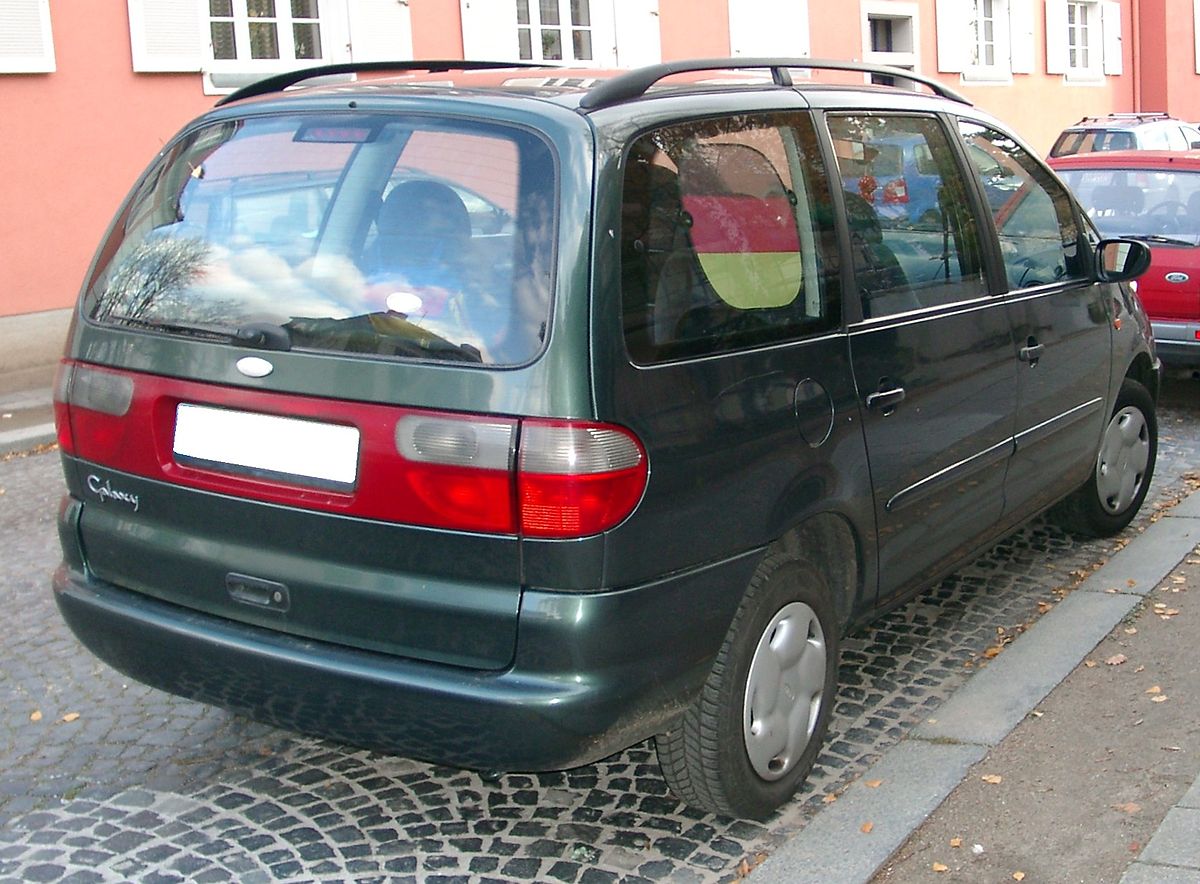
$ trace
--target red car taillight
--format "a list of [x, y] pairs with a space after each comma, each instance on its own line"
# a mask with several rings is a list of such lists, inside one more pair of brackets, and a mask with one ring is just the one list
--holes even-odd
[[907, 203], [909, 199], [906, 180], [902, 177], [891, 180], [884, 185], [883, 192], [883, 202], [896, 204], [901, 203]]
[[[638, 504], [646, 488], [649, 467], [643, 447], [627, 429], [597, 422], [491, 417], [411, 409], [209, 385], [64, 362], [56, 386], [56, 419], [60, 444], [66, 453], [126, 472], [196, 488], [294, 506], [401, 523], [457, 530], [551, 538], [576, 538], [603, 532], [622, 522]], [[359, 434], [358, 461], [353, 487], [334, 488], [300, 477], [273, 475], [259, 463], [255, 469], [176, 456], [176, 422], [180, 406], [203, 405], [192, 413], [213, 408], [356, 428]]]

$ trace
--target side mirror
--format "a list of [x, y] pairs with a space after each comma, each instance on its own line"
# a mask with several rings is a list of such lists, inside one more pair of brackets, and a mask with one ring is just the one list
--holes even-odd
[[1105, 239], [1100, 242], [1096, 252], [1096, 277], [1103, 282], [1119, 282], [1133, 280], [1145, 272], [1149, 267], [1151, 259], [1151, 249], [1143, 242], [1129, 239]]

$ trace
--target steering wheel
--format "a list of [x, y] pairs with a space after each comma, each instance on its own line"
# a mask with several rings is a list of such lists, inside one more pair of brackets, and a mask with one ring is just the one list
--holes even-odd
[[1189, 214], [1188, 207], [1184, 202], [1177, 200], [1166, 200], [1157, 204], [1147, 211], [1146, 216], [1162, 215], [1159, 225], [1159, 232], [1168, 233], [1178, 230], [1180, 218]]

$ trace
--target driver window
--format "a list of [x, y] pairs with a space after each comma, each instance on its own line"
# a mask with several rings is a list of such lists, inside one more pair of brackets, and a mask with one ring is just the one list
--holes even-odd
[[1085, 275], [1081, 234], [1067, 192], [1048, 172], [1011, 138], [998, 132], [968, 121], [960, 121], [960, 129], [977, 174], [982, 182], [988, 205], [993, 214], [1010, 290], [1022, 289]]

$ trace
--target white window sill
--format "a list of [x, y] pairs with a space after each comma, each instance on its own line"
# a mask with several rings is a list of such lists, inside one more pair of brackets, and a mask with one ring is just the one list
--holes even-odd
[[983, 86], [994, 85], [998, 86], [1009, 85], [1013, 84], [1013, 74], [1009, 69], [995, 67], [987, 68], [968, 68], [962, 72], [962, 82], [966, 84]]
[[1105, 84], [1106, 78], [1103, 72], [1098, 69], [1081, 69], [1077, 70], [1069, 70], [1063, 77], [1064, 85], [1087, 86], [1101, 86]]

